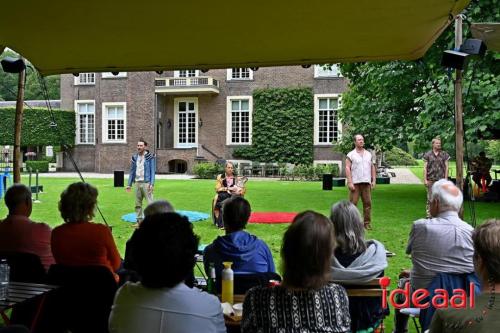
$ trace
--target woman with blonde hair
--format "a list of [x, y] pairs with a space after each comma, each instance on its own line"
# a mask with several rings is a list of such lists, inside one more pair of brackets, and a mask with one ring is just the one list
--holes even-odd
[[107, 267], [114, 274], [116, 281], [120, 280], [115, 273], [120, 266], [121, 260], [116, 246], [110, 230], [106, 225], [91, 222], [97, 202], [98, 192], [96, 188], [89, 184], [81, 182], [70, 184], [61, 194], [59, 205], [59, 209], [62, 217], [65, 223], [55, 228], [52, 232], [51, 245], [53, 255], [57, 264], [61, 264], [71, 266], [90, 266], [95, 265]]

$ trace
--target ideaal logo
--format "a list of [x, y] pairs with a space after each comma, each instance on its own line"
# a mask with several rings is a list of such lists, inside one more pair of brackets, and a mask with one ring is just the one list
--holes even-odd
[[[432, 298], [429, 303], [430, 292], [425, 289], [418, 289], [410, 293], [410, 284], [408, 281], [402, 289], [398, 288], [393, 290], [389, 293], [389, 301], [392, 306], [397, 309], [412, 307], [423, 309], [430, 307], [430, 303], [435, 309], [452, 307], [453, 308], [474, 308], [475, 304], [474, 291], [475, 283], [470, 283], [468, 296], [466, 291], [462, 289], [454, 289], [451, 298], [448, 292], [444, 289], [436, 289]], [[383, 290], [382, 303], [382, 307], [387, 309], [387, 288], [390, 283], [390, 277], [383, 277], [379, 280], [379, 284]], [[404, 296], [404, 303], [397, 303], [396, 298], [398, 294]]]

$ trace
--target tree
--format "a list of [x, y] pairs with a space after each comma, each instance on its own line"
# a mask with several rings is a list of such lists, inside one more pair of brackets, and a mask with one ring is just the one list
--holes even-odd
[[[415, 142], [417, 151], [428, 148], [431, 138], [439, 134], [449, 150], [454, 149], [454, 114], [452, 73], [441, 67], [440, 62], [443, 50], [454, 49], [454, 29], [452, 23], [433, 45], [424, 57], [416, 61], [396, 61], [376, 63], [372, 62], [341, 65], [341, 72], [350, 80], [350, 90], [343, 95], [343, 106], [340, 112], [340, 118], [346, 127], [341, 145], [343, 152], [352, 146], [352, 134], [363, 133], [368, 146], [381, 150], [386, 150], [402, 142]], [[492, 130], [500, 128], [500, 113], [499, 84], [500, 64], [495, 59], [496, 54], [489, 52], [484, 58], [472, 60], [464, 74], [464, 123], [466, 140], [476, 141], [482, 138], [491, 136]], [[498, 0], [480, 0], [471, 3], [465, 12], [469, 21], [475, 22], [490, 21], [499, 21]], [[465, 38], [471, 38], [469, 28], [464, 26]], [[470, 92], [466, 94], [470, 84]]]
[[[27, 63], [28, 67], [26, 72], [27, 74], [25, 90], [25, 100], [45, 100], [45, 96], [42, 89], [38, 76], [33, 67], [28, 61]], [[16, 74], [7, 73], [0, 69], [0, 100], [16, 101], [17, 92], [17, 85], [18, 75]], [[45, 77], [46, 84], [49, 96], [49, 99], [60, 99], [60, 76], [57, 75]], [[7, 56], [16, 58], [20, 56], [11, 50], [6, 50], [0, 57], [2, 59]]]

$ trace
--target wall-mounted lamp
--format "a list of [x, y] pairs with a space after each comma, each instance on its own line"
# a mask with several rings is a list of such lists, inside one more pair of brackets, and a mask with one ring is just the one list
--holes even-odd
[[201, 70], [202, 73], [206, 73], [210, 70], [208, 68], [204, 68], [202, 69]]
[[200, 129], [203, 125], [203, 121], [202, 118], [199, 118], [199, 120], [198, 125]]
[[300, 66], [305, 69], [312, 67], [311, 66], [310, 64], [309, 64], [305, 64]]
[[75, 77], [79, 77], [79, 73], [73, 73], [74, 78]]
[[169, 118], [166, 123], [167, 128], [171, 128], [172, 124], [171, 120]]
[[249, 68], [253, 71], [256, 71], [260, 68], [258, 67], [251, 67]]
[[116, 76], [120, 73], [118, 72], [112, 72], [111, 71], [112, 75]]
[[157, 71], [155, 72], [159, 75], [163, 74], [163, 71]]

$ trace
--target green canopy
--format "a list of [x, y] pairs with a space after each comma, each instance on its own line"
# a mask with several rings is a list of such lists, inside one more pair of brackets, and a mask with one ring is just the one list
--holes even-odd
[[23, 55], [44, 75], [61, 73], [107, 71], [136, 71], [268, 66], [400, 59], [409, 60], [421, 57], [455, 16], [468, 4], [469, 0], [255, 0], [248, 1], [166, 0], [94, 0], [78, 1], [56, 0], [24, 0], [20, 1], [4, 1], [1, 5], [2, 16], [0, 22], [0, 50], [7, 47]]

